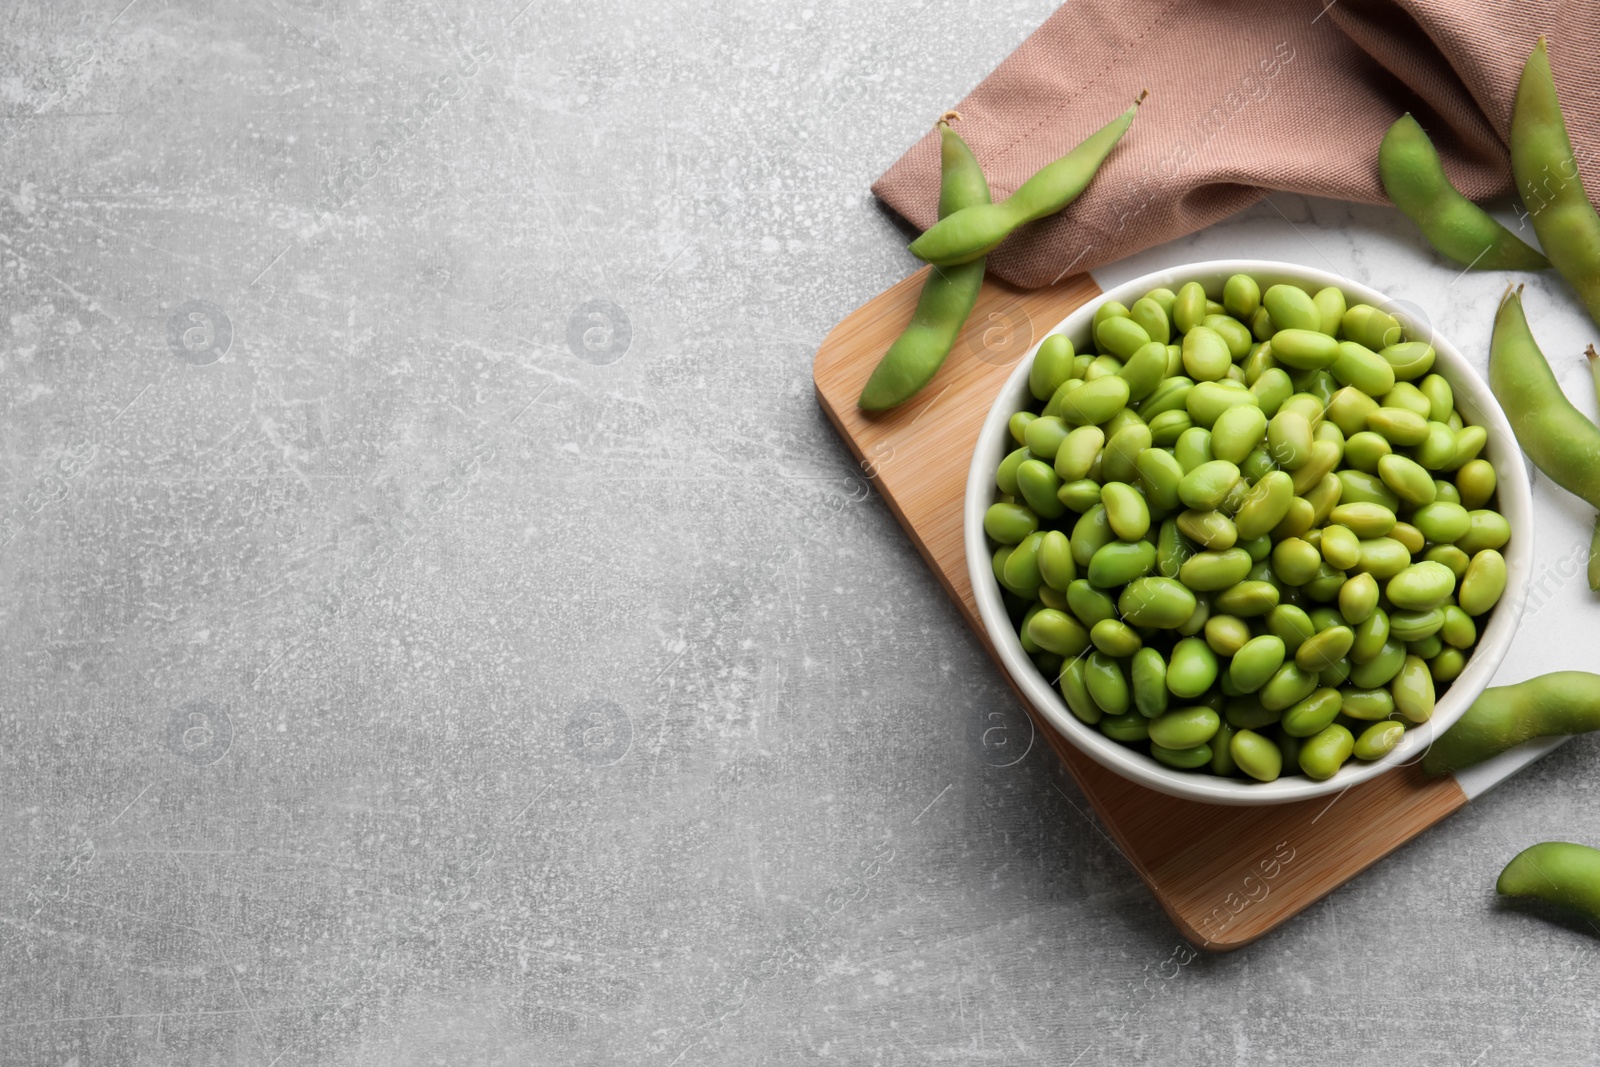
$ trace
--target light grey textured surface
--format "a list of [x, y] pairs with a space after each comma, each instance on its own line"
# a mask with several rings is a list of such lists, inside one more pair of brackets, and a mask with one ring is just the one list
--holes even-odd
[[[1492, 901], [1492, 878], [1511, 853], [1543, 837], [1600, 841], [1591, 741], [1565, 747], [1252, 948], [1193, 960], [1043, 745], [813, 401], [810, 357], [833, 322], [912, 268], [900, 233], [867, 195], [869, 180], [1048, 14], [1048, 0], [668, 4], [421, 0], [29, 0], [0, 10], [0, 331], [0, 568], [0, 1064], [575, 1064], [1296, 1062], [1486, 1064], [1585, 1059], [1596, 1046], [1594, 935]], [[1390, 212], [1279, 197], [1237, 220], [1101, 272], [1107, 280], [1214, 254], [1277, 255], [1339, 270], [1428, 306], [1451, 336], [1483, 338], [1499, 279], [1453, 280]], [[1563, 562], [1586, 536], [1583, 510], [1540, 484], [1540, 553], [1561, 569], [1501, 679], [1592, 662], [1593, 612]], [[1577, 353], [1588, 330], [1554, 281], [1539, 281], [1549, 351]]]

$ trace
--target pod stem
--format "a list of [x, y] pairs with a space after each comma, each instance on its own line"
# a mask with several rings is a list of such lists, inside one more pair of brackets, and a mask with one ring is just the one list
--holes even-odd
[[1141, 105], [1146, 98], [1150, 95], [1150, 91], [1146, 88], [1141, 90], [1134, 102], [1135, 106]]
[[952, 123], [962, 121], [962, 117], [960, 113], [952, 109], [947, 111], [940, 116], [935, 125], [936, 128], [947, 127]]

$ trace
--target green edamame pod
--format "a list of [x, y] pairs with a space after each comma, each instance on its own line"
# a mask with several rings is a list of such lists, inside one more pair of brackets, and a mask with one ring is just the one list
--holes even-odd
[[1540, 37], [1529, 57], [1520, 78], [1512, 114], [1510, 145], [1512, 168], [1518, 190], [1549, 261], [1579, 295], [1593, 320], [1600, 324], [1600, 222], [1587, 193], [1560, 107], [1544, 37]]
[[1540, 270], [1549, 266], [1549, 261], [1459, 192], [1449, 181], [1432, 142], [1409, 112], [1395, 122], [1383, 138], [1379, 153], [1379, 169], [1385, 192], [1442, 255], [1469, 269], [1496, 270]]
[[[890, 347], [869, 378], [857, 403], [865, 410], [884, 410], [905, 402], [931, 380], [949, 354], [976, 301], [986, 269], [981, 256], [959, 266], [935, 267], [928, 272], [910, 325]], [[958, 117], [952, 112], [941, 118], [941, 189], [938, 214], [942, 220], [967, 209], [991, 204], [991, 194], [986, 180], [968, 145], [950, 128], [949, 121]]]
[[[1521, 305], [1520, 288], [1507, 291], [1497, 312], [1490, 352], [1489, 383], [1507, 416], [1518, 442], [1534, 464], [1556, 483], [1600, 509], [1600, 430], [1569, 402], [1529, 330]], [[1594, 259], [1600, 265], [1600, 251]]]
[[1537, 898], [1575, 911], [1594, 921], [1600, 921], [1600, 850], [1576, 843], [1551, 841], [1536, 844], [1518, 854], [1502, 871], [1496, 882], [1496, 893], [1508, 896]]
[[983, 256], [1023, 224], [1060, 211], [1078, 197], [1094, 177], [1101, 164], [1131, 124], [1144, 97], [1143, 93], [1125, 112], [1093, 134], [1060, 159], [1042, 168], [1020, 186], [1012, 196], [999, 204], [983, 203], [967, 206], [942, 218], [912, 243], [909, 251], [927, 262], [943, 265], [968, 263]]
[[1517, 684], [1486, 689], [1456, 724], [1436, 740], [1422, 763], [1429, 773], [1440, 774], [1469, 767], [1535, 738], [1583, 733], [1600, 729], [1600, 675], [1576, 671], [1563, 671], [1539, 676]]

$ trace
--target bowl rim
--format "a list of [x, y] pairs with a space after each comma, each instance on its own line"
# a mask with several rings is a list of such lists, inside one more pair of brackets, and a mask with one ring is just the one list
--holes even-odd
[[[1018, 362], [993, 401], [975, 444], [964, 497], [964, 541], [971, 587], [983, 626], [1008, 676], [1030, 705], [1077, 749], [1119, 775], [1168, 795], [1214, 804], [1240, 806], [1285, 803], [1330, 795], [1421, 759], [1436, 736], [1455, 723], [1488, 684], [1509, 649], [1524, 608], [1532, 563], [1532, 483], [1509, 423], [1483, 377], [1449, 340], [1438, 333], [1422, 308], [1331, 272], [1284, 261], [1236, 258], [1193, 262], [1154, 271], [1114, 286], [1079, 307], [1042, 334]], [[1347, 762], [1335, 776], [1320, 782], [1297, 774], [1264, 784], [1167, 768], [1143, 753], [1107, 737], [1072, 714], [1056, 688], [1033, 666], [1004, 608], [983, 529], [983, 517], [996, 493], [992, 474], [1010, 447], [1009, 418], [1033, 400], [1026, 381], [1037, 350], [1047, 337], [1060, 332], [1081, 335], [1098, 307], [1113, 299], [1128, 303], [1154, 288], [1198, 281], [1217, 294], [1228, 275], [1250, 273], [1264, 288], [1283, 281], [1315, 290], [1329, 285], [1342, 289], [1350, 303], [1368, 303], [1393, 313], [1412, 337], [1425, 336], [1437, 351], [1434, 367], [1450, 384], [1459, 410], [1465, 400], [1470, 422], [1486, 428], [1489, 440], [1480, 455], [1493, 465], [1497, 479], [1497, 509], [1511, 525], [1512, 537], [1501, 551], [1507, 563], [1507, 586], [1463, 671], [1440, 700], [1430, 721], [1409, 729], [1400, 744], [1383, 759], [1369, 763]]]

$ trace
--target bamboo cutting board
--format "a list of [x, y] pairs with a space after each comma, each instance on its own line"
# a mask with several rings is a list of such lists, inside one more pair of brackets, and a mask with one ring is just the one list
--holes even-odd
[[[1040, 716], [1012, 686], [1042, 736], [1060, 757], [1112, 837], [1185, 937], [1198, 946], [1218, 952], [1240, 947], [1268, 932], [1548, 749], [1524, 753], [1467, 790], [1453, 778], [1429, 779], [1416, 767], [1400, 769], [1329, 798], [1264, 807], [1213, 806], [1166, 796], [1128, 781], [1079, 753]], [[986, 280], [973, 314], [944, 367], [924, 391], [897, 411], [864, 413], [854, 403], [878, 358], [909, 321], [927, 268], [857, 308], [827, 336], [814, 360], [814, 378], [820, 403], [985, 648], [994, 656], [972, 598], [963, 545], [962, 504], [971, 456], [980, 427], [1006, 377], [1037, 339], [1101, 291], [1086, 273], [1045, 289], [1020, 290], [993, 279]]]

